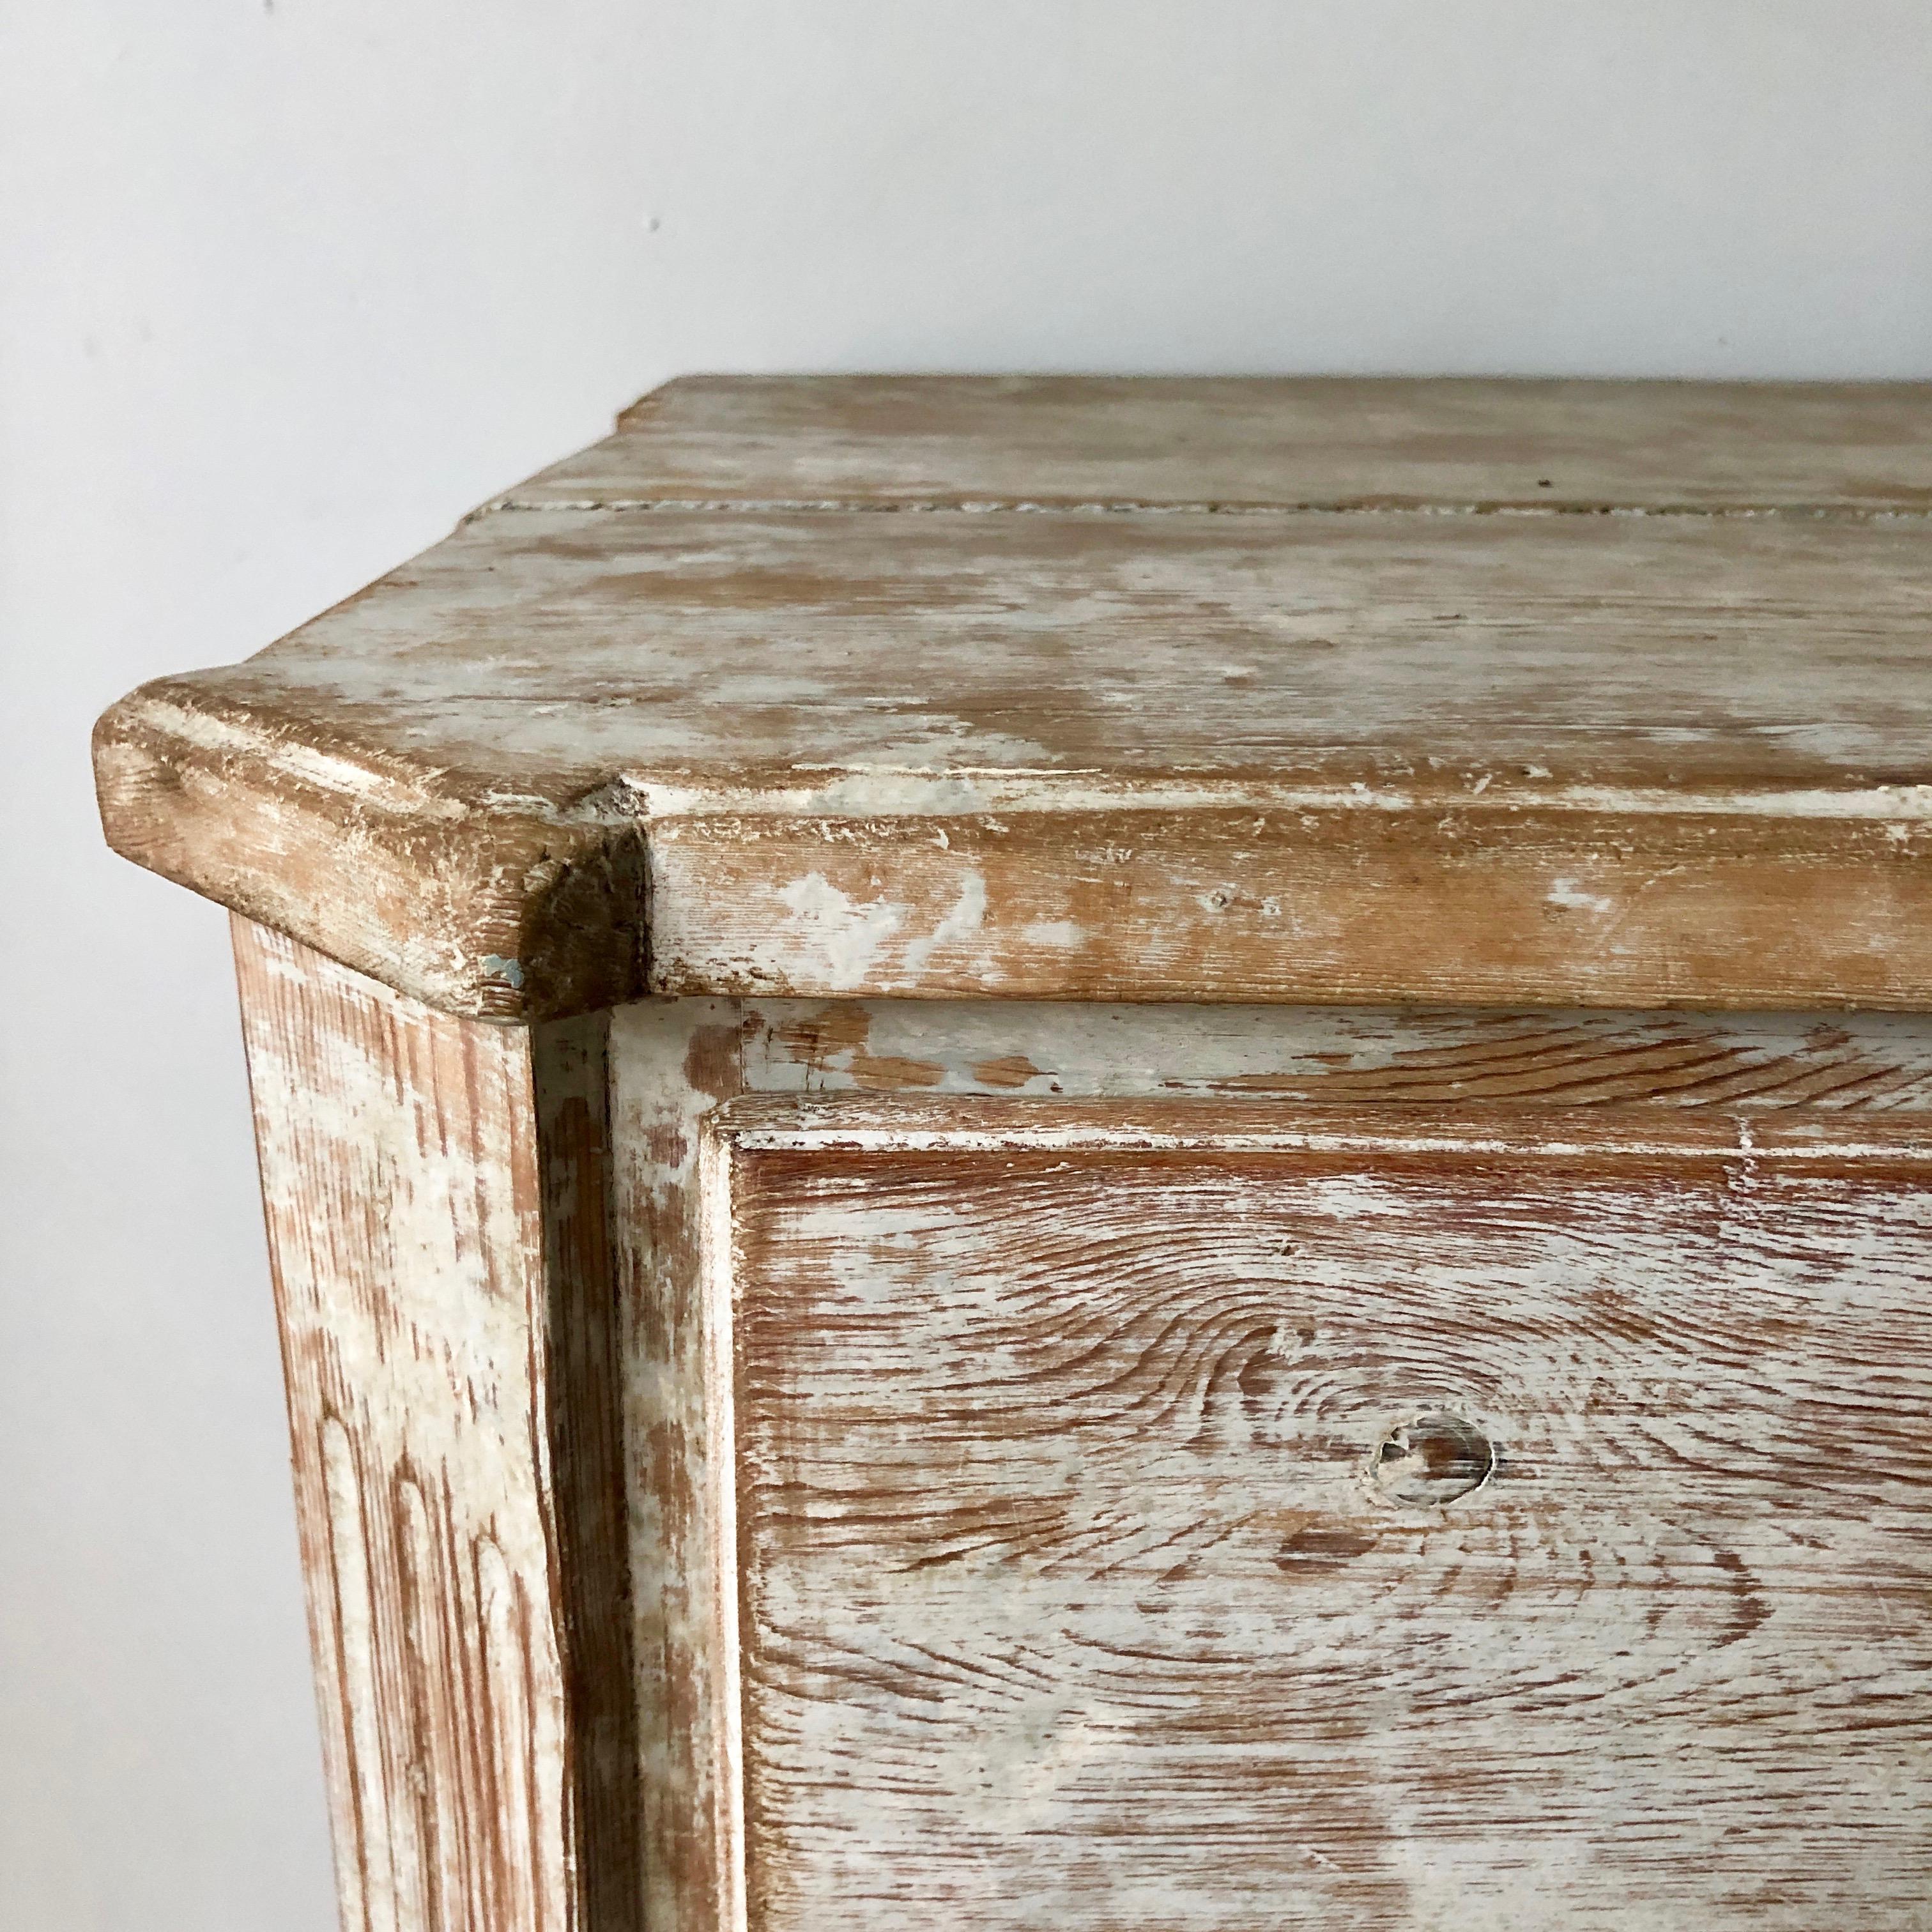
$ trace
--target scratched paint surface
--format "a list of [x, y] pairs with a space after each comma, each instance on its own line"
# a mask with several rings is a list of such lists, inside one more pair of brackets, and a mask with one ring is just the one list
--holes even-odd
[[286, 1378], [296, 1486], [343, 1926], [347, 1932], [628, 1932], [641, 1925], [637, 1840], [638, 1762], [617, 1471], [602, 1026], [592, 1020], [538, 1029], [488, 1028], [430, 1012], [272, 934], [237, 922], [235, 937], [266, 1219]]
[[[1185, 1094], [1336, 1101], [1574, 1105], [1630, 1101], [1684, 1107], [1922, 1109], [1932, 1104], [1932, 1022], [1919, 1015], [1735, 1015], [1643, 1012], [857, 1000], [670, 1004], [662, 1008], [738, 1014], [740, 1075], [746, 1091], [806, 1094], [838, 1092], [1116, 1097]], [[620, 1068], [632, 1064], [629, 1041], [643, 1036], [651, 1006], [628, 1010], [616, 1019]]]
[[[1172, 1094], [1210, 1102], [1215, 1132], [1248, 1136], [1294, 1116], [1282, 1102], [1398, 1104], [1366, 1124], [1382, 1148], [1417, 1103], [1501, 1103], [1492, 1119], [1548, 1151], [1578, 1131], [1565, 1106], [1646, 1102], [1649, 1132], [1676, 1133], [1676, 1109], [1754, 1109], [1760, 1137], [1792, 1111], [1841, 1144], [1910, 1124], [1932, 1099], [1932, 1046], [1923, 1018], [892, 1002], [656, 1000], [622, 1009], [604, 1028], [482, 1028], [433, 1014], [268, 934], [237, 934], [296, 1432], [298, 1484], [346, 1902], [355, 1922], [397, 1928], [494, 1925], [501, 1912], [716, 1932], [742, 1868], [733, 1850], [736, 1564], [719, 1564], [722, 1458], [707, 1396], [703, 1266], [731, 1256], [699, 1214], [698, 1148], [704, 1115], [740, 1090], [799, 1096], [1024, 1096], [1004, 1130], [1009, 1138], [1060, 1137], [1053, 1158], [1078, 1166], [1097, 1150], [1091, 1123], [1066, 1103]], [[1400, 1496], [1454, 1483], [1412, 1446], [1455, 1438], [1417, 1417], [1378, 1478]], [[606, 1427], [622, 1386], [629, 1585], [613, 1566], [621, 1549]], [[1615, 1105], [1592, 1131], [1608, 1144]]]
[[1503, 518], [1418, 511], [1243, 519], [1201, 515], [748, 514], [588, 510], [488, 517], [244, 664], [163, 682], [152, 703], [212, 751], [280, 726], [290, 770], [412, 812], [553, 808], [614, 779], [662, 794], [786, 792], [784, 809], [892, 810], [904, 775], [954, 775], [952, 791], [923, 798], [926, 811], [998, 810], [1030, 794], [977, 782], [1055, 775], [1072, 804], [1138, 780], [1216, 777], [1393, 790], [1453, 802], [1658, 783], [1842, 787], [1853, 773], [1881, 784], [1932, 696], [1912, 675], [1928, 537], [1922, 519]]
[[1020, 386], [989, 381], [880, 390], [748, 382], [674, 391], [639, 414], [616, 460], [665, 486], [536, 486], [244, 664], [157, 681], [107, 714], [96, 748], [104, 823], [118, 850], [436, 1005], [491, 1018], [537, 1018], [663, 993], [1178, 998], [1543, 1000], [1552, 1004], [1930, 1004], [1932, 682], [1922, 642], [1932, 529], [1932, 389], [1630, 385]]
[[1754, 384], [1547, 380], [893, 376], [687, 377], [665, 386], [623, 413], [616, 434], [505, 494], [500, 503], [522, 508], [699, 500], [910, 507], [1010, 505], [1215, 504], [1223, 508], [1439, 504], [1559, 512], [1610, 506], [1719, 511], [1825, 504], [1846, 509], [1922, 508], [1932, 501], [1932, 385]]
[[[836, 1101], [734, 1103], [716, 1144], [736, 1259], [713, 1279], [712, 1321], [732, 1324], [746, 1901], [758, 1932], [942, 1922], [1012, 1928], [1467, 1928], [1922, 1927], [1932, 1922], [1928, 1772], [1932, 1354], [1923, 1333], [1932, 1145], [1910, 1124], [1790, 1112], [1741, 1126], [1720, 1118], [1616, 1108], [1519, 1124], [1417, 1110], [1302, 1114], [1281, 1106]], [[1408, 1507], [1375, 1482], [1377, 1450], [1406, 1424], [1446, 1414], [1493, 1448], [1493, 1474], [1444, 1506]]]
[[1242, 1103], [1257, 1097], [1352, 1102], [1507, 1102], [1514, 1107], [1638, 1101], [1672, 1108], [1837, 1108], [1855, 1114], [1922, 1110], [1932, 1101], [1932, 1036], [1924, 1018], [1910, 1016], [1741, 1016], [862, 1000], [660, 1000], [624, 1007], [610, 1017], [610, 1064], [619, 1226], [627, 1285], [626, 1391], [649, 1923], [665, 1932], [710, 1932], [729, 1894], [732, 1858], [717, 1843], [731, 1698], [721, 1678], [720, 1615], [728, 1606], [706, 1552], [717, 1545], [719, 1463], [705, 1410], [700, 1280], [706, 1244], [698, 1208], [698, 1148], [704, 1116], [734, 1094], [1023, 1096], [1028, 1102], [1178, 1094]]

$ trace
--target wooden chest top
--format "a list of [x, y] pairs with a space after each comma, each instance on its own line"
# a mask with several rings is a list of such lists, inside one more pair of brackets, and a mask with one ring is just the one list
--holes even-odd
[[434, 1005], [476, 1017], [539, 1018], [662, 992], [1728, 1006], [1932, 1006], [1932, 680], [1926, 650], [1932, 513], [1932, 387], [1511, 382], [818, 377], [688, 379], [644, 399], [609, 440], [495, 500], [442, 544], [243, 664], [158, 680], [112, 708], [97, 734], [102, 813], [118, 850]]

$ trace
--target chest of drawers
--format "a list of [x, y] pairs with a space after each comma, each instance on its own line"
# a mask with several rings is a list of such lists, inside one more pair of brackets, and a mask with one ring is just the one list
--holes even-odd
[[103, 820], [118, 850], [232, 908], [345, 1925], [356, 1932], [852, 1932], [928, 1924], [1005, 1932], [1932, 1925], [1932, 389], [1896, 386], [1067, 379], [716, 378], [674, 382], [411, 563], [245, 664], [154, 682], [110, 710], [96, 734]]

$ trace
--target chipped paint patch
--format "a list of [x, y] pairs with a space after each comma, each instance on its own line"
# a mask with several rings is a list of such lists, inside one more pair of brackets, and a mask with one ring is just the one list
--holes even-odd
[[1565, 877], [1556, 879], [1546, 897], [1546, 903], [1566, 909], [1601, 913], [1612, 910], [1615, 903], [1610, 897], [1591, 893], [1582, 890], [1574, 878]]
[[865, 982], [882, 946], [905, 922], [907, 908], [884, 898], [860, 903], [836, 886], [822, 873], [814, 872], [793, 881], [776, 895], [791, 915], [791, 930], [755, 950], [755, 964], [782, 968], [796, 958], [800, 944], [815, 959], [829, 988], [848, 991]]
[[952, 907], [930, 934], [910, 941], [904, 950], [907, 973], [915, 979], [925, 970], [937, 950], [970, 939], [982, 926], [988, 901], [983, 877], [977, 872], [968, 873]]
[[1022, 938], [1030, 944], [1070, 950], [1083, 944], [1087, 935], [1078, 922], [1070, 920], [1032, 922], [1022, 928]]

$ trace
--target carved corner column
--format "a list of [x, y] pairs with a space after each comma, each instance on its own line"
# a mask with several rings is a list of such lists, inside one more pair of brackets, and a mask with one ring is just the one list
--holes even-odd
[[344, 1925], [348, 1932], [640, 1932], [637, 1739], [622, 1496], [618, 1292], [612, 1256], [605, 1017], [521, 1027], [444, 1016], [239, 918], [234, 940], [291, 1422], [294, 1470]]

